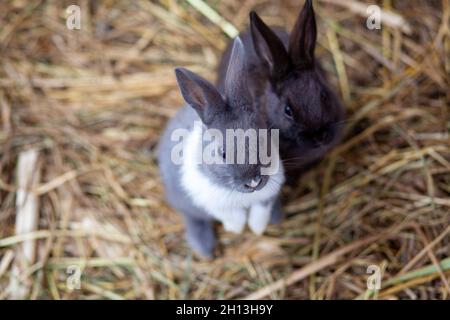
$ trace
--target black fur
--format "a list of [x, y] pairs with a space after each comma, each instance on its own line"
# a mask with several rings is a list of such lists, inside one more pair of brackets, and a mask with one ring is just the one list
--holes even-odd
[[[319, 160], [339, 141], [344, 114], [343, 108], [334, 92], [329, 88], [320, 64], [314, 56], [317, 34], [317, 28], [312, 1], [307, 0], [297, 19], [294, 27], [290, 35], [278, 28], [269, 28], [258, 16], [255, 12], [250, 12], [250, 28], [240, 35], [245, 48], [248, 60], [247, 64], [249, 75], [248, 85], [251, 93], [255, 98], [257, 106], [266, 113], [269, 127], [281, 129], [280, 152], [285, 165], [286, 171], [290, 171], [292, 176]], [[219, 70], [219, 87], [223, 82], [223, 70], [229, 58], [229, 48], [224, 54]], [[287, 105], [290, 110], [288, 115], [286, 109]]]

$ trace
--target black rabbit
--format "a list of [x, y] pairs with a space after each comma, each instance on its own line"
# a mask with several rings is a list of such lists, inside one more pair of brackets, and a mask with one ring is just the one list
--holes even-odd
[[[339, 141], [344, 115], [344, 110], [338, 98], [329, 87], [326, 80], [322, 69], [314, 54], [317, 35], [315, 15], [311, 0], [307, 0], [297, 19], [291, 35], [279, 28], [270, 29], [255, 12], [250, 12], [250, 28], [241, 34], [247, 57], [248, 81], [248, 87], [259, 108], [266, 113], [269, 127], [280, 129], [280, 153], [290, 178], [294, 178], [300, 173], [323, 157]], [[223, 87], [224, 71], [230, 57], [230, 47], [224, 53], [219, 69], [218, 86]]]

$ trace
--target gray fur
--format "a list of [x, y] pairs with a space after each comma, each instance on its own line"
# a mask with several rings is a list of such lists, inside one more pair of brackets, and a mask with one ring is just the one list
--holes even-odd
[[[220, 130], [225, 138], [225, 130], [234, 128], [247, 129], [267, 129], [266, 121], [260, 113], [252, 106], [251, 99], [245, 82], [246, 78], [242, 45], [239, 40], [237, 52], [231, 62], [227, 74], [225, 87], [220, 94], [210, 83], [189, 71], [180, 68], [176, 69], [177, 78], [183, 98], [190, 104], [182, 107], [179, 111], [169, 122], [162, 136], [159, 144], [158, 157], [160, 171], [165, 188], [167, 200], [176, 210], [183, 214], [186, 225], [186, 237], [191, 248], [201, 256], [212, 257], [216, 241], [213, 229], [213, 217], [201, 207], [195, 204], [181, 183], [182, 171], [182, 165], [174, 163], [171, 158], [171, 151], [178, 141], [171, 141], [171, 135], [174, 130], [182, 128], [192, 132], [194, 122], [200, 121], [209, 128], [214, 128]], [[267, 179], [263, 179], [256, 189], [248, 189], [248, 182], [260, 174], [261, 164], [249, 164], [247, 158], [245, 164], [208, 164], [202, 163], [197, 166], [201, 172], [217, 185], [225, 187], [231, 192], [250, 193], [259, 190], [265, 186]], [[272, 216], [279, 216], [279, 206], [273, 206]], [[234, 149], [235, 154], [240, 151]], [[225, 193], [222, 197], [228, 197]]]
[[196, 206], [184, 191], [180, 183], [180, 165], [172, 162], [171, 157], [171, 150], [177, 142], [170, 139], [172, 132], [176, 129], [183, 128], [191, 131], [194, 121], [200, 121], [200, 117], [196, 113], [190, 106], [184, 106], [179, 111], [169, 122], [160, 140], [158, 154], [158, 159], [160, 171], [165, 188], [165, 192], [167, 200], [172, 206], [175, 209], [183, 214], [185, 220], [187, 241], [194, 251], [205, 257], [212, 257], [213, 249], [215, 245], [215, 238], [213, 230], [212, 218], [201, 208]]

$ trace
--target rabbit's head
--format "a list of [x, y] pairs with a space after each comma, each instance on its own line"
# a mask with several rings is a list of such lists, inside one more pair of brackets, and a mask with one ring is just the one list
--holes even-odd
[[337, 98], [328, 86], [319, 65], [315, 60], [314, 53], [317, 35], [315, 16], [311, 0], [307, 0], [290, 35], [287, 50], [279, 37], [254, 12], [250, 12], [252, 42], [259, 58], [266, 67], [268, 81], [261, 96], [265, 98], [260, 103], [265, 107], [270, 125], [280, 129], [282, 144], [282, 148], [289, 149], [284, 153], [297, 155], [298, 163], [307, 162], [322, 157], [339, 139], [343, 115], [343, 109]]
[[[245, 66], [245, 54], [243, 45], [240, 38], [236, 38], [234, 44], [230, 61], [227, 71], [223, 95], [209, 82], [196, 74], [183, 68], [176, 68], [176, 76], [183, 98], [197, 113], [201, 119], [204, 127], [211, 134], [209, 139], [202, 134], [203, 153], [211, 156], [213, 161], [202, 161], [200, 165], [203, 172], [215, 182], [232, 190], [247, 193], [271, 187], [270, 175], [265, 174], [263, 169], [268, 165], [262, 163], [259, 154], [261, 141], [257, 138], [256, 145], [249, 139], [245, 139], [244, 143], [240, 145], [235, 138], [231, 143], [230, 133], [254, 132], [258, 133], [260, 129], [267, 129], [267, 122], [263, 115], [255, 109], [247, 85], [247, 76]], [[278, 150], [270, 150], [272, 161], [279, 161]], [[242, 161], [237, 161], [240, 155]]]

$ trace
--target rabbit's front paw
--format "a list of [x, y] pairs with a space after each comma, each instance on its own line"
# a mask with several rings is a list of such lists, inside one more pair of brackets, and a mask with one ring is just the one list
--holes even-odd
[[250, 228], [255, 234], [260, 235], [264, 232], [268, 224], [271, 214], [272, 203], [268, 204], [261, 203], [253, 205], [250, 209], [249, 218], [248, 224]]
[[223, 214], [221, 220], [223, 224], [226, 231], [241, 234], [245, 226], [246, 220], [246, 212], [243, 210], [233, 210], [233, 211]]

